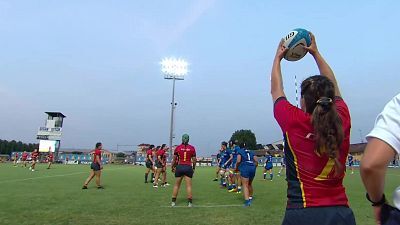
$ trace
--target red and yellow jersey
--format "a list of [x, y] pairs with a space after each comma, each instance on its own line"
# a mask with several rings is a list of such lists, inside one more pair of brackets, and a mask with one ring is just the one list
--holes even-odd
[[48, 156], [48, 160], [52, 161], [54, 157], [53, 154], [50, 153]]
[[[330, 159], [325, 155], [319, 156], [315, 151], [314, 130], [311, 121], [311, 115], [292, 105], [283, 97], [276, 100], [274, 107], [274, 116], [281, 128], [284, 134], [285, 148], [284, 150], [286, 162], [287, 176], [288, 185], [287, 194], [288, 199], [287, 208], [300, 208], [324, 206], [348, 206], [348, 201], [343, 184], [344, 171], [341, 171], [339, 175], [335, 175], [334, 159]], [[351, 121], [349, 111], [345, 102], [338, 96], [334, 102], [337, 111], [342, 121], [344, 136], [344, 140], [340, 148], [339, 161], [344, 167], [349, 150]]]
[[163, 161], [164, 161], [166, 157], [166, 151], [163, 149], [161, 149], [156, 152], [157, 158], [157, 160], [159, 155], [160, 157], [162, 162]]
[[196, 152], [194, 147], [188, 144], [189, 145], [180, 144], [182, 145], [177, 146], [174, 152], [174, 156], [175, 154], [178, 158], [178, 165], [192, 165], [191, 157], [196, 157]]
[[22, 159], [27, 159], [28, 155], [28, 153], [23, 153], [22, 155]]
[[39, 153], [37, 152], [32, 152], [31, 154], [31, 158], [32, 160], [36, 160], [39, 155]]
[[100, 162], [101, 160], [101, 150], [97, 149], [95, 149], [93, 155], [93, 162], [97, 162], [97, 160], [98, 158]]
[[148, 151], [147, 149], [146, 156], [146, 160], [149, 160], [153, 158], [153, 150], [149, 149]]

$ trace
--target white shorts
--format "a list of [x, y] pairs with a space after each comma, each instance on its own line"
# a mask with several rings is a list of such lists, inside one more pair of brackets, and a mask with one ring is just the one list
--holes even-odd
[[371, 138], [376, 138], [380, 139], [388, 144], [398, 153], [400, 153], [400, 94], [396, 95], [389, 103], [387, 103], [382, 112], [377, 116], [373, 130], [367, 135], [367, 140]]

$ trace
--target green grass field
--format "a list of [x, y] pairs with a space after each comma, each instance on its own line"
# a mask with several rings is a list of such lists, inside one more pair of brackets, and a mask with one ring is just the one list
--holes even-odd
[[[170, 208], [170, 202], [172, 187], [153, 189], [151, 184], [143, 184], [145, 167], [135, 166], [105, 166], [103, 177], [104, 190], [96, 190], [94, 182], [90, 184], [88, 190], [81, 189], [83, 183], [90, 171], [89, 166], [81, 165], [55, 165], [51, 170], [46, 170], [46, 164], [38, 165], [36, 172], [32, 172], [27, 169], [2, 163], [0, 167], [0, 224], [109, 224], [227, 224], [231, 225], [240, 224], [280, 224], [284, 214], [286, 198], [286, 184], [284, 178], [275, 176], [274, 181], [262, 181], [262, 167], [257, 170], [257, 176], [254, 183], [255, 190], [254, 201], [250, 208], [242, 208], [243, 201], [241, 194], [234, 194], [218, 188], [218, 182], [211, 181], [214, 176], [215, 168], [197, 168], [193, 182], [194, 188], [193, 208], [182, 207]], [[345, 183], [351, 206], [356, 216], [357, 224], [365, 225], [374, 224], [370, 206], [363, 196], [365, 192], [360, 179], [358, 171], [353, 175], [346, 175]], [[390, 168], [385, 189], [390, 200], [400, 175], [400, 170]], [[183, 186], [177, 202], [177, 206], [186, 206], [186, 194]], [[173, 176], [169, 172], [168, 181], [173, 184]]]

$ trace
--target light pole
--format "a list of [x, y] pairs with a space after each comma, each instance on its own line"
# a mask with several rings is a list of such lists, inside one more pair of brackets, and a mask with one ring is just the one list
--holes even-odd
[[171, 107], [170, 133], [169, 142], [169, 157], [171, 160], [172, 154], [172, 150], [174, 134], [174, 111], [176, 107], [175, 98], [175, 81], [178, 80], [184, 80], [184, 76], [188, 73], [188, 64], [185, 60], [181, 59], [171, 58], [164, 58], [161, 62], [161, 70], [164, 75], [164, 79], [173, 80], [172, 96]]

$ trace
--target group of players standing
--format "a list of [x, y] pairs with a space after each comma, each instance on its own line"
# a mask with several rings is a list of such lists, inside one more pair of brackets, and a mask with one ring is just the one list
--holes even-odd
[[[14, 167], [17, 167], [19, 162], [23, 164], [21, 166], [26, 168], [27, 167], [28, 159], [28, 154], [25, 150], [21, 155], [20, 158], [18, 153], [19, 152], [15, 153], [14, 162]], [[39, 152], [37, 149], [33, 149], [35, 150], [31, 153], [31, 165], [29, 168], [30, 171], [34, 172], [36, 167], [37, 161], [38, 163], [40, 153]], [[47, 170], [48, 169], [50, 169], [53, 162], [54, 156], [52, 152], [49, 152], [49, 153], [46, 157], [48, 164]]]
[[229, 144], [225, 141], [221, 143], [221, 147], [220, 152], [217, 156], [218, 160], [218, 167], [216, 173], [216, 177], [214, 181], [220, 180], [220, 184], [221, 188], [227, 188], [230, 193], [239, 193], [239, 195], [243, 191], [245, 202], [245, 206], [250, 206], [253, 198], [253, 188], [252, 183], [254, 179], [258, 162], [257, 158], [252, 151], [248, 150], [245, 143], [240, 143], [236, 140], [234, 141], [230, 141]]
[[150, 145], [149, 148], [146, 153], [146, 165], [147, 169], [145, 173], [145, 183], [149, 183], [148, 180], [148, 176], [151, 171], [151, 181], [153, 184], [153, 188], [158, 188], [159, 181], [161, 180], [161, 187], [165, 187], [169, 185], [167, 181], [167, 175], [166, 170], [167, 164], [166, 157], [167, 159], [166, 153], [168, 149], [164, 143], [163, 145], [155, 147], [154, 145]]

